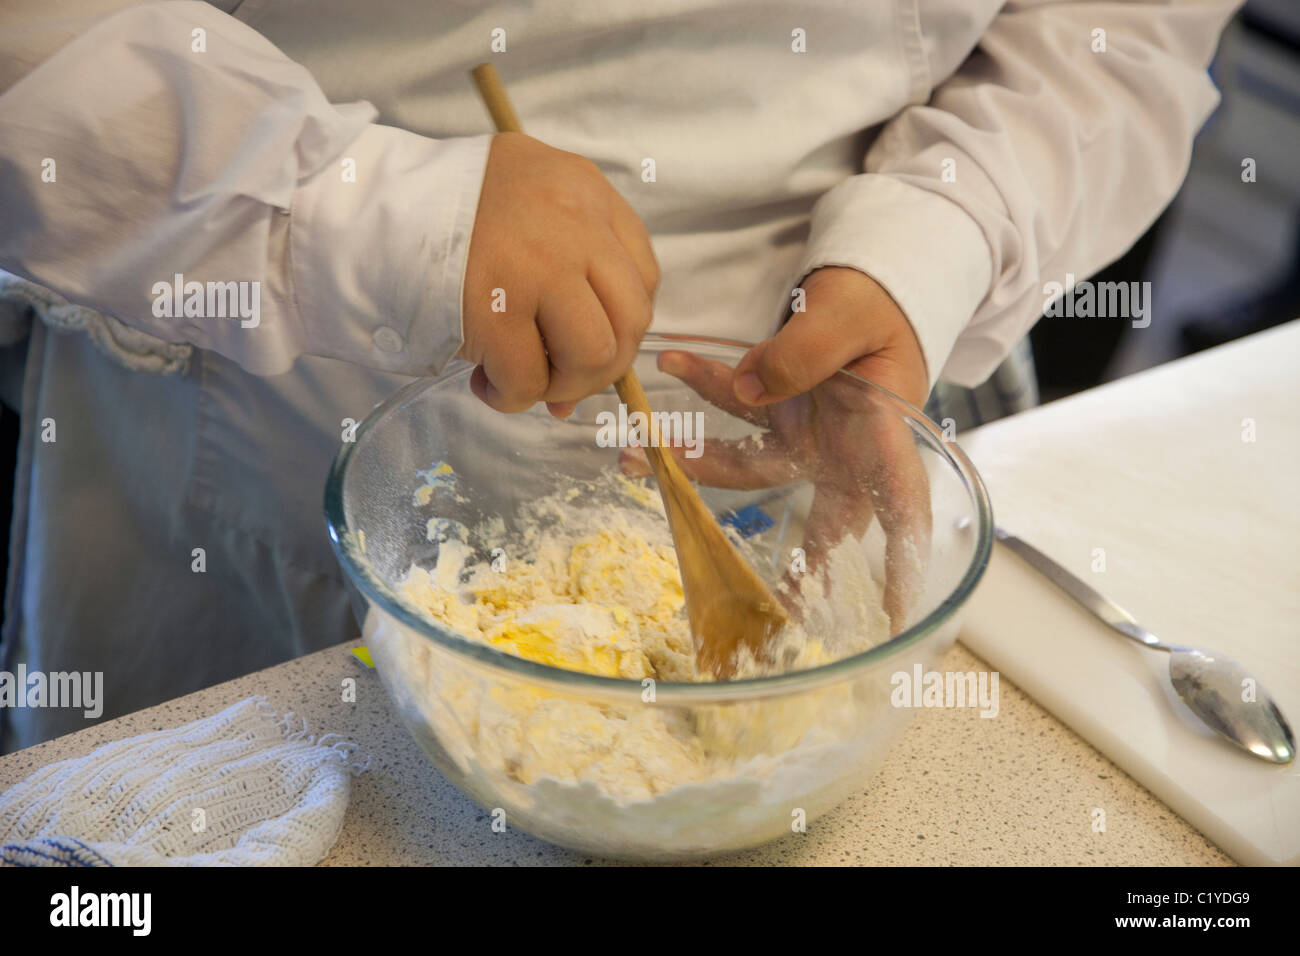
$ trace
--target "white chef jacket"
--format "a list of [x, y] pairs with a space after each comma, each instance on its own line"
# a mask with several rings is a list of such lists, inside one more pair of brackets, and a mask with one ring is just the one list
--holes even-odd
[[[530, 135], [593, 159], [647, 224], [662, 271], [654, 329], [757, 340], [774, 332], [801, 277], [821, 265], [854, 266], [889, 290], [915, 328], [933, 380], [978, 384], [1041, 313], [1045, 280], [1088, 275], [1119, 256], [1171, 200], [1187, 168], [1193, 136], [1218, 99], [1205, 70], [1235, 0], [1008, 2], [1001, 0], [662, 0], [542, 0], [525, 6], [457, 0], [223, 0], [219, 3], [9, 0], [0, 13], [0, 266], [163, 341], [195, 346], [185, 370], [159, 376], [111, 362], [84, 334], [53, 332], [11, 307], [2, 341], [26, 341], [19, 471], [0, 669], [104, 671], [104, 719], [355, 635], [320, 515], [321, 485], [345, 428], [409, 377], [442, 372], [460, 345], [460, 288], [492, 127], [466, 73], [478, 61], [494, 60]], [[260, 281], [261, 322], [153, 315], [155, 282]], [[7, 748], [82, 727], [81, 711], [3, 712]], [[57, 440], [43, 440], [45, 421], [57, 422]], [[204, 548], [205, 570], [194, 571], [194, 548]]]

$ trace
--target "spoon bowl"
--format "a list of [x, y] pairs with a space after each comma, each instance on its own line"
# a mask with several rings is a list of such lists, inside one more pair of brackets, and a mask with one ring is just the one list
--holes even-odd
[[1169, 673], [1173, 685], [1183, 702], [1202, 722], [1228, 740], [1263, 759], [1278, 764], [1289, 764], [1295, 757], [1295, 742], [1291, 729], [1274, 701], [1240, 665], [1219, 655], [1192, 649], [1170, 649]]

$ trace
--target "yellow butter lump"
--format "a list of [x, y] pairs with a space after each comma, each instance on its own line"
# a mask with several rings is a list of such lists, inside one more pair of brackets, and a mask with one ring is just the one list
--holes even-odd
[[488, 643], [512, 654], [551, 666], [606, 676], [635, 678], [650, 676], [650, 666], [634, 637], [628, 615], [605, 607], [570, 604], [538, 605], [520, 614], [508, 614], [483, 636]]
[[670, 547], [653, 544], [631, 527], [611, 527], [583, 536], [567, 546], [554, 540], [543, 541], [531, 560], [508, 559], [501, 571], [481, 563], [471, 568], [466, 584], [460, 580], [474, 554], [460, 541], [445, 541], [435, 570], [411, 574], [406, 583], [407, 594], [428, 613], [455, 630], [514, 655], [552, 666], [610, 677], [691, 680], [693, 672], [693, 646], [682, 609], [685, 603], [674, 553]]

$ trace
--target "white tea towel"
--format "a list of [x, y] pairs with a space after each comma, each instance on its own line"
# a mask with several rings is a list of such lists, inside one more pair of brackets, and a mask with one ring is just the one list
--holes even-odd
[[192, 865], [312, 865], [324, 857], [339, 835], [349, 797], [351, 777], [368, 769], [368, 759], [357, 760], [356, 747], [336, 734], [310, 735], [304, 720], [292, 714], [276, 714], [264, 697], [251, 697], [216, 715], [177, 728], [149, 733], [104, 745], [87, 755], [49, 765], [0, 795], [0, 865], [35, 866]]

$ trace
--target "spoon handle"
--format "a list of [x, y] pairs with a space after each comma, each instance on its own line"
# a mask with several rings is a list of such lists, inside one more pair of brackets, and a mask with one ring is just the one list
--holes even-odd
[[522, 132], [522, 126], [495, 68], [491, 63], [482, 63], [471, 69], [471, 75], [481, 96], [498, 131], [503, 132]]
[[1000, 527], [995, 527], [995, 537], [1043, 574], [1078, 603], [1117, 632], [1150, 648], [1167, 651], [1172, 649], [1161, 643], [1157, 637], [1139, 624], [1134, 617], [1048, 556], [1030, 544]]

